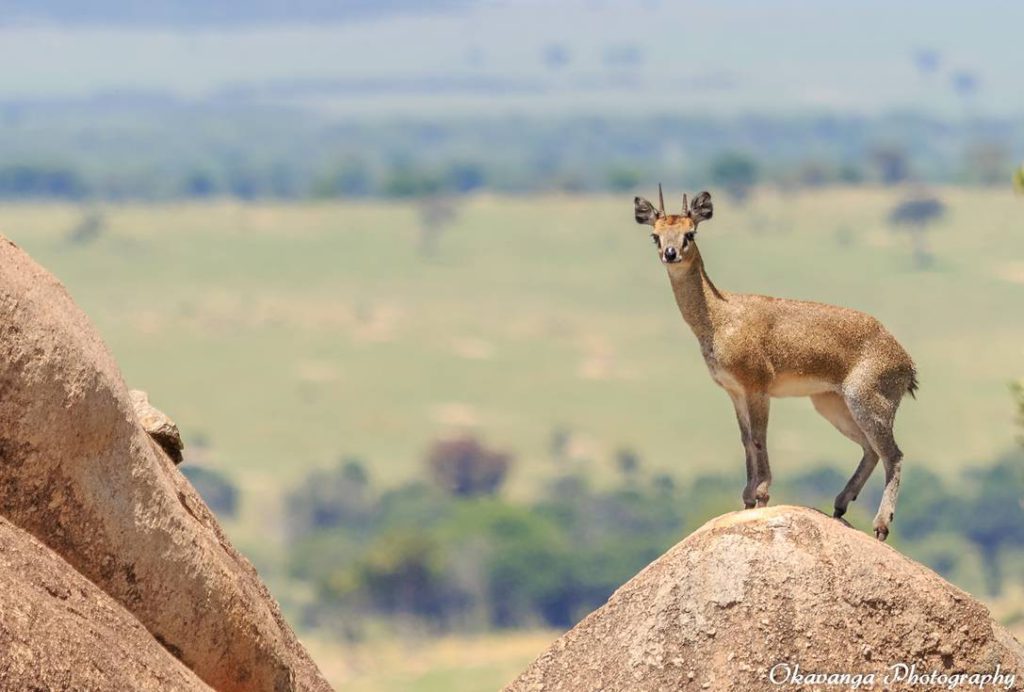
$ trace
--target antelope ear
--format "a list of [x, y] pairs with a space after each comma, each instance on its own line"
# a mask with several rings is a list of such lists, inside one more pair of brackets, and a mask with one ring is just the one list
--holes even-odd
[[704, 190], [694, 198], [690, 208], [690, 216], [695, 224], [711, 219], [713, 215], [713, 206], [710, 193]]
[[635, 215], [635, 219], [638, 224], [644, 224], [653, 226], [655, 222], [661, 215], [660, 211], [649, 201], [639, 196], [634, 199]]

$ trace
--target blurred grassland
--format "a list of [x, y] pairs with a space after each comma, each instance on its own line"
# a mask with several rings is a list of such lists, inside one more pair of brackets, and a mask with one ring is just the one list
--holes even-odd
[[[705, 472], [743, 474], [742, 456], [730, 403], [709, 378], [692, 334], [681, 320], [646, 230], [633, 222], [630, 195], [613, 196], [476, 197], [465, 200], [432, 259], [418, 256], [419, 217], [415, 205], [395, 202], [276, 204], [220, 202], [98, 207], [104, 230], [93, 243], [74, 245], [67, 238], [86, 212], [74, 206], [7, 204], [0, 206], [0, 229], [64, 282], [112, 348], [130, 386], [149, 390], [153, 402], [177, 420], [187, 440], [206, 438], [210, 444], [191, 458], [226, 472], [243, 491], [242, 520], [227, 528], [263, 568], [280, 553], [280, 497], [313, 468], [330, 466], [344, 453], [365, 459], [375, 484], [393, 484], [422, 473], [423, 451], [437, 434], [470, 429], [518, 456], [508, 492], [526, 498], [557, 471], [549, 450], [554, 428], [571, 430], [571, 455], [600, 480], [613, 474], [612, 454], [622, 446], [638, 451], [646, 469], [688, 479]], [[937, 191], [951, 209], [929, 235], [936, 259], [930, 271], [914, 270], [908, 238], [888, 226], [887, 212], [901, 197], [897, 191], [852, 188], [796, 192], [760, 190], [743, 206], [717, 194], [715, 219], [703, 225], [699, 240], [710, 276], [721, 288], [843, 304], [877, 315], [916, 358], [922, 383], [918, 401], [906, 400], [897, 419], [897, 437], [906, 454], [909, 484], [919, 463], [950, 476], [966, 465], [983, 465], [1014, 444], [1013, 410], [1006, 383], [1024, 372], [1024, 200], [1004, 191], [948, 188]], [[825, 462], [851, 473], [860, 453], [800, 399], [775, 401], [768, 440], [776, 475]]]
[[[364, 459], [378, 488], [423, 474], [422, 455], [435, 435], [468, 429], [518, 456], [507, 493], [530, 498], [567, 462], [587, 470], [599, 483], [613, 479], [615, 450], [627, 446], [640, 454], [647, 472], [667, 472], [684, 481], [703, 473], [733, 474], [740, 490], [743, 462], [731, 405], [708, 377], [695, 341], [678, 313], [646, 229], [633, 224], [630, 195], [614, 196], [475, 197], [465, 201], [431, 259], [418, 256], [419, 218], [415, 204], [397, 203], [103, 205], [91, 210], [63, 205], [7, 204], [0, 206], [0, 232], [15, 240], [64, 282], [112, 348], [130, 386], [149, 390], [152, 401], [176, 419], [190, 445], [190, 460], [225, 472], [242, 488], [242, 515], [225, 526], [257, 564], [286, 608], [312, 597], [285, 575], [281, 497], [312, 469], [334, 465], [342, 454]], [[914, 270], [908, 237], [893, 232], [885, 218], [901, 194], [884, 190], [760, 191], [744, 206], [718, 194], [715, 219], [703, 226], [699, 240], [709, 273], [720, 288], [837, 303], [868, 311], [881, 319], [917, 359], [922, 384], [918, 401], [906, 400], [897, 419], [897, 437], [906, 454], [908, 490], [918, 464], [952, 478], [965, 466], [985, 465], [1014, 444], [1013, 408], [1006, 383], [1024, 374], [1024, 201], [1007, 192], [949, 188], [937, 191], [950, 209], [929, 235], [936, 262], [929, 271]], [[378, 638], [351, 646], [313, 638], [310, 647], [332, 682], [351, 690], [494, 690], [524, 668], [557, 634], [528, 632], [399, 641]], [[777, 479], [793, 469], [826, 464], [851, 473], [860, 453], [800, 399], [774, 401], [769, 443]], [[1020, 634], [1024, 601], [1016, 586], [992, 610]], [[68, 242], [71, 231], [93, 211], [102, 216], [102, 233], [88, 245]], [[568, 462], [551, 459], [551, 435], [556, 428], [570, 430]]]
[[558, 637], [560, 633], [544, 630], [401, 640], [376, 641], [354, 645], [342, 645], [322, 639], [311, 639], [304, 642], [334, 688], [361, 692], [475, 692], [481, 690], [497, 690], [510, 681]]
[[[414, 207], [396, 204], [242, 205], [227, 203], [102, 208], [105, 229], [94, 244], [77, 248], [66, 237], [83, 213], [74, 207], [8, 206], [0, 207], [0, 229], [62, 280], [111, 346], [131, 386], [147, 389], [190, 438], [202, 433], [212, 444], [206, 459], [241, 483], [244, 491], [281, 491], [310, 469], [332, 464], [345, 452], [367, 460], [375, 479], [389, 484], [419, 473], [423, 449], [434, 435], [453, 428], [470, 428], [518, 454], [513, 492], [529, 492], [544, 474], [552, 428], [571, 429], [581, 457], [600, 460], [622, 445], [637, 449], [647, 467], [685, 477], [737, 463], [737, 435], [729, 401], [710, 381], [693, 338], [682, 320], [644, 228], [633, 223], [629, 195], [624, 197], [477, 199], [461, 202], [459, 219], [442, 236], [434, 259], [417, 256], [419, 221]], [[1012, 409], [1006, 383], [1024, 368], [1024, 205], [1009, 193], [960, 188], [941, 191], [951, 210], [932, 231], [937, 264], [929, 271], [913, 270], [906, 237], [892, 231], [884, 218], [897, 197], [892, 192], [840, 189], [809, 193], [764, 191], [742, 207], [719, 195], [715, 219], [704, 226], [698, 240], [710, 274], [720, 288], [844, 304], [879, 316], [920, 364], [921, 400], [903, 404], [897, 431], [909, 465], [925, 464], [941, 472], [986, 462], [1013, 442]], [[769, 437], [777, 471], [825, 460], [853, 468], [858, 454], [799, 398], [775, 402]]]

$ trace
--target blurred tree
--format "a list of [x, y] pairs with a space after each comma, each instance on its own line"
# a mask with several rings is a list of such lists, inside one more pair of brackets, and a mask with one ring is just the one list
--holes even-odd
[[198, 168], [187, 173], [181, 183], [180, 188], [180, 194], [185, 197], [196, 197], [203, 198], [213, 196], [222, 190], [216, 175], [212, 172], [204, 168]]
[[561, 503], [560, 508], [569, 511], [571, 503], [586, 501], [590, 496], [590, 485], [587, 478], [582, 473], [571, 473], [557, 476], [550, 481], [545, 493], [545, 497], [553, 505]]
[[558, 600], [545, 610], [545, 618], [550, 625], [561, 627], [572, 625], [580, 617], [604, 602], [617, 587], [679, 539], [684, 529], [683, 512], [689, 510], [685, 499], [677, 496], [673, 483], [662, 477], [647, 485], [626, 479], [616, 488], [604, 491], [591, 491], [584, 477], [578, 475], [559, 478], [554, 481], [542, 501], [535, 505], [534, 511], [552, 521], [564, 534], [568, 547], [558, 558], [558, 567], [564, 571], [566, 583]]
[[396, 529], [411, 525], [425, 527], [439, 523], [449, 516], [453, 510], [452, 498], [435, 485], [424, 481], [416, 481], [385, 491], [376, 504], [374, 527], [378, 529]]
[[865, 178], [864, 172], [857, 164], [849, 163], [845, 163], [839, 167], [838, 176], [838, 180], [843, 183], [854, 185], [858, 185], [863, 183]]
[[0, 168], [0, 196], [13, 198], [22, 197], [47, 197], [69, 199], [79, 199], [85, 196], [87, 191], [85, 182], [77, 171], [59, 165], [37, 164], [10, 164]]
[[419, 616], [425, 622], [443, 628], [465, 605], [465, 596], [458, 591], [447, 576], [443, 549], [434, 538], [424, 531], [412, 527], [385, 534], [370, 544], [367, 550], [351, 567], [339, 569], [329, 575], [321, 584], [321, 589], [330, 597], [344, 599], [355, 596], [367, 600], [366, 604], [376, 612], [393, 615]]
[[80, 246], [89, 244], [97, 240], [102, 234], [106, 227], [105, 219], [101, 211], [94, 208], [84, 210], [81, 217], [69, 231], [67, 235], [67, 242], [70, 244]]
[[418, 204], [419, 218], [419, 229], [418, 252], [421, 257], [431, 257], [436, 255], [442, 236], [454, 223], [459, 215], [455, 199], [450, 196], [436, 194], [421, 197]]
[[[366, 544], [374, 537], [354, 532], [344, 525], [327, 529], [319, 529], [300, 538], [292, 537], [288, 544], [287, 566], [289, 574], [293, 577], [315, 583], [328, 579], [331, 574], [336, 576], [352, 566], [365, 549]], [[333, 591], [331, 597], [341, 597], [340, 591]]]
[[506, 478], [511, 462], [511, 456], [507, 453], [487, 448], [475, 437], [464, 436], [452, 439], [436, 441], [428, 453], [427, 465], [437, 485], [453, 495], [460, 496], [491, 495], [497, 493]]
[[550, 518], [525, 505], [514, 505], [491, 499], [463, 501], [456, 512], [437, 530], [439, 538], [452, 554], [451, 564], [462, 563], [457, 580], [465, 592], [479, 594], [488, 624], [497, 627], [523, 626], [543, 622], [551, 625], [555, 620], [562, 622], [566, 607], [563, 601], [572, 594], [574, 585], [564, 556], [571, 551], [562, 528]]
[[1011, 384], [1011, 392], [1015, 400], [1017, 412], [1017, 421], [1018, 425], [1021, 429], [1021, 436], [1018, 438], [1021, 445], [1024, 446], [1024, 378], [1019, 381]]
[[358, 197], [368, 195], [373, 192], [373, 178], [369, 167], [362, 159], [345, 159], [328, 171], [317, 176], [314, 180], [312, 188], [313, 197], [323, 198], [342, 197]]
[[910, 178], [910, 167], [907, 153], [902, 147], [890, 145], [877, 147], [871, 151], [869, 158], [882, 184], [890, 186], [902, 183]]
[[223, 518], [233, 518], [237, 515], [239, 493], [236, 487], [224, 474], [209, 468], [187, 465], [180, 467], [183, 474], [193, 486], [206, 504], [214, 513]]
[[444, 187], [458, 194], [464, 194], [475, 191], [485, 186], [487, 182], [487, 175], [484, 167], [481, 163], [463, 161], [450, 164], [444, 174]]
[[[3, 196], [128, 199], [165, 199], [184, 196], [292, 197], [301, 194], [331, 197], [390, 194], [407, 197], [485, 188], [507, 191], [534, 191], [565, 184], [589, 190], [623, 188], [633, 181], [632, 162], [655, 161], [661, 170], [678, 171], [684, 157], [710, 162], [719, 153], [738, 149], [759, 156], [759, 180], [784, 177], [810, 152], [827, 166], [830, 181], [838, 164], [856, 164], [871, 181], [883, 178], [870, 160], [872, 143], [895, 143], [929, 178], [949, 182], [962, 171], [970, 141], [1005, 141], [1010, 152], [1021, 150], [1024, 133], [1012, 117], [948, 118], [888, 114], [875, 117], [794, 115], [710, 120], [698, 115], [597, 117], [591, 114], [555, 118], [486, 116], [440, 121], [424, 115], [385, 121], [371, 117], [340, 121], [284, 112], [228, 108], [212, 104], [169, 108], [174, 99], [143, 106], [133, 127], [122, 128], [129, 113], [117, 97], [98, 97], [93, 105], [56, 109], [25, 103], [0, 106], [0, 117], [9, 126], [0, 132], [0, 147], [9, 157], [0, 167], [0, 192]], [[55, 161], [11, 161], [20, 151], [55, 157]], [[634, 75], [614, 72], [598, 62], [606, 80], [632, 80]], [[949, 73], [941, 70], [942, 86], [949, 93]], [[95, 133], [116, 131], [118, 137], [97, 137]], [[656, 171], [639, 166], [645, 178]], [[486, 160], [473, 152], [488, 151]], [[851, 168], [854, 180], [864, 176]], [[898, 171], [885, 179], [903, 178]], [[757, 142], [745, 151], [743, 142]]]
[[654, 476], [651, 480], [652, 488], [660, 495], [672, 496], [676, 491], [676, 480], [670, 475], [665, 473], [661, 473]]
[[[907, 551], [909, 556], [925, 564], [948, 580], [954, 581], [965, 571], [973, 571], [965, 557], [974, 553], [972, 543], [957, 532], [942, 531], [928, 534], [904, 543], [900, 541], [898, 549]], [[899, 512], [902, 524], [904, 511], [901, 505]], [[939, 509], [944, 513], [937, 516], [945, 516], [945, 507]], [[897, 538], [902, 535], [902, 531], [897, 533]], [[984, 588], [980, 583], [976, 588]]]
[[933, 534], [942, 532], [955, 528], [955, 514], [946, 510], [951, 507], [956, 508], [958, 497], [950, 493], [940, 477], [923, 465], [908, 467], [905, 489], [900, 498], [899, 511], [899, 536], [912, 540], [921, 540]]
[[[265, 170], [259, 171], [264, 179], [261, 196], [268, 196], [278, 199], [293, 199], [299, 196], [300, 190], [299, 176], [291, 162], [278, 160], [270, 163]], [[307, 192], [304, 188], [301, 193], [305, 194]]]
[[226, 176], [226, 187], [229, 194], [241, 200], [252, 200], [261, 195], [261, 187], [259, 177], [253, 168], [241, 163], [233, 163], [228, 169]]
[[415, 169], [405, 165], [399, 165], [390, 172], [382, 184], [382, 191], [386, 196], [399, 198], [420, 197], [437, 194], [444, 186], [440, 176], [432, 173]]
[[[731, 477], [723, 475], [703, 475], [696, 478], [692, 484], [684, 491], [682, 504], [686, 509], [687, 516], [707, 519], [735, 510], [740, 498], [740, 489], [744, 486], [738, 475]], [[687, 526], [692, 530], [698, 526]]]
[[712, 161], [709, 172], [712, 183], [723, 188], [736, 202], [743, 202], [758, 179], [758, 170], [756, 162], [750, 156], [737, 152], [728, 152], [721, 155]]
[[333, 470], [313, 471], [300, 486], [287, 495], [285, 502], [289, 531], [293, 537], [299, 537], [320, 529], [344, 525], [354, 530], [364, 529], [371, 519], [372, 505], [368, 474], [362, 462], [354, 458], [343, 458]]
[[845, 485], [848, 478], [831, 466], [822, 466], [800, 472], [788, 478], [780, 479], [780, 492], [792, 495], [794, 498], [798, 498], [801, 504], [831, 508], [834, 498]]
[[[540, 498], [528, 503], [510, 503], [490, 494], [446, 494], [423, 482], [404, 484], [367, 500], [367, 522], [332, 520], [291, 542], [290, 567], [293, 575], [311, 581], [320, 597], [310, 612], [310, 624], [353, 623], [382, 616], [400, 624], [411, 620], [432, 629], [495, 627], [567, 627], [604, 602], [617, 587], [686, 534], [711, 517], [736, 509], [741, 480], [737, 474], [703, 476], [681, 490], [664, 474], [639, 483], [637, 478], [624, 478], [609, 488], [594, 487], [583, 473], [551, 479]], [[974, 546], [984, 559], [987, 589], [995, 590], [1002, 581], [1000, 567], [1013, 550], [1024, 546], [1024, 466], [1019, 458], [1006, 457], [990, 468], [975, 472], [961, 490], [952, 495], [939, 477], [920, 465], [909, 469], [900, 509], [898, 540], [905, 537], [912, 554], [946, 575], [976, 579], [977, 567], [962, 558]], [[783, 493], [798, 493], [801, 501], [829, 503], [845, 482], [846, 474], [823, 466], [784, 480]], [[330, 473], [355, 484], [369, 482], [362, 464], [344, 463]], [[470, 454], [447, 452], [445, 458], [481, 455], [479, 442]], [[335, 483], [312, 473], [306, 485]], [[868, 508], [878, 503], [877, 494], [858, 503]]]
[[927, 235], [932, 225], [945, 214], [946, 207], [938, 198], [925, 193], [915, 193], [896, 205], [890, 212], [889, 219], [895, 230], [908, 233], [911, 240], [915, 265], [919, 270], [929, 267], [934, 260], [930, 249]]
[[641, 462], [640, 455], [634, 450], [627, 448], [621, 448], [615, 452], [615, 464], [623, 479], [629, 482], [635, 481], [640, 470]]
[[556, 426], [550, 433], [548, 445], [550, 454], [553, 461], [560, 463], [566, 460], [569, 453], [572, 436], [572, 432], [568, 427], [562, 426]]
[[997, 595], [1001, 592], [1003, 583], [1001, 553], [1007, 546], [1024, 547], [1024, 465], [1019, 458], [1008, 458], [991, 467], [972, 473], [977, 489], [973, 497], [966, 501], [963, 506], [962, 529], [965, 534], [978, 548], [982, 558], [986, 576], [987, 588], [990, 595]]
[[607, 175], [607, 184], [609, 189], [614, 192], [624, 192], [633, 190], [639, 185], [642, 179], [641, 173], [635, 168], [619, 165], [609, 168]]

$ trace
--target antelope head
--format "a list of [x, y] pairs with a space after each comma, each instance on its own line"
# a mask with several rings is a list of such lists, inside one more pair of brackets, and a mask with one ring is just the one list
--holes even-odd
[[681, 214], [667, 214], [661, 186], [659, 183], [659, 207], [655, 207], [650, 201], [641, 197], [634, 198], [636, 223], [652, 226], [651, 234], [662, 262], [667, 265], [690, 260], [695, 253], [690, 252], [699, 224], [713, 216], [713, 207], [710, 193], [706, 191], [700, 193], [693, 199], [692, 206], [688, 201], [686, 194], [683, 195]]

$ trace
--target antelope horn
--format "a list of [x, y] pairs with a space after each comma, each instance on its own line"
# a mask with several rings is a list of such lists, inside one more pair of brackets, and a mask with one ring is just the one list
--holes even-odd
[[689, 215], [689, 205], [687, 195], [684, 191], [683, 196], [682, 215]]
[[660, 210], [663, 216], [665, 213], [665, 207], [664, 200], [661, 183], [659, 183], [659, 194]]

